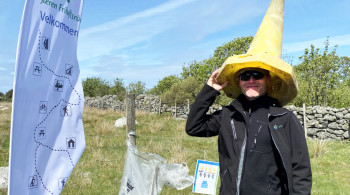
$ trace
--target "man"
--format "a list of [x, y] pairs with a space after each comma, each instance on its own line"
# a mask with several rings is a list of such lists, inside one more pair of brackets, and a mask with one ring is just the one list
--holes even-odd
[[[218, 144], [220, 167], [220, 176], [221, 180], [220, 193], [224, 195], [231, 194], [255, 195], [272, 194], [310, 194], [311, 190], [311, 169], [306, 142], [302, 126], [294, 114], [280, 106], [279, 100], [271, 97], [267, 94], [268, 88], [273, 89], [269, 84], [271, 81], [271, 76], [269, 71], [256, 67], [241, 68], [235, 75], [239, 75], [229, 81], [235, 80], [235, 83], [226, 82], [222, 84], [218, 84], [217, 77], [219, 73], [219, 69], [212, 74], [192, 105], [188, 118], [186, 126], [186, 133], [192, 136], [205, 137], [209, 137], [218, 135]], [[210, 106], [211, 106], [222, 89], [229, 85], [236, 85], [241, 89], [241, 94], [227, 106], [216, 112], [210, 115], [206, 114]]]

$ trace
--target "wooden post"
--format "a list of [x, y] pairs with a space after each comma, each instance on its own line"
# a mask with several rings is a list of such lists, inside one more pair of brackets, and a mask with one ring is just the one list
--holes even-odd
[[175, 119], [177, 116], [177, 109], [176, 98], [175, 101]]
[[161, 113], [161, 108], [162, 102], [160, 98], [159, 111], [158, 109], [159, 116]]
[[304, 102], [303, 105], [303, 122], [304, 126], [305, 138], [307, 138], [307, 128], [306, 125], [307, 127], [306, 118], [306, 107]]
[[132, 145], [136, 145], [136, 138], [135, 119], [135, 94], [126, 94], [126, 99], [125, 97], [126, 105], [126, 110], [127, 122], [126, 127], [128, 139], [129, 141]]

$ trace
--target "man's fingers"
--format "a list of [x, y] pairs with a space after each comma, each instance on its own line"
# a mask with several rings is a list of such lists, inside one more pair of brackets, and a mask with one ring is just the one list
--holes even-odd
[[219, 91], [223, 88], [227, 86], [228, 82], [228, 81], [221, 85], [217, 82], [216, 78], [219, 72], [219, 69], [218, 69], [214, 71], [210, 77], [207, 82], [208, 85]]
[[228, 85], [229, 81], [226, 81], [225, 83], [220, 86], [223, 88], [224, 88]]
[[216, 79], [217, 74], [219, 73], [219, 69], [217, 69], [212, 73], [211, 77]]

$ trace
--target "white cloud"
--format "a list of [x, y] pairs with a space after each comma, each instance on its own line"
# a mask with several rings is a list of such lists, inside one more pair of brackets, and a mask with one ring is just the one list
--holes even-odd
[[199, 41], [208, 35], [241, 23], [248, 19], [264, 13], [265, 9], [260, 7], [261, 3], [257, 0], [253, 0], [243, 3], [237, 0], [232, 1], [224, 0], [217, 1], [205, 0], [198, 1], [192, 0], [174, 1], [172, 0], [153, 8], [128, 16], [100, 25], [86, 29], [81, 29], [78, 48], [79, 56], [79, 60], [84, 60], [108, 54], [137, 45], [141, 43], [155, 44], [162, 33], [163, 39], [160, 41], [170, 41], [174, 39], [184, 42], [189, 41]]
[[[309, 48], [311, 44], [315, 46], [317, 48], [324, 48], [324, 44], [327, 38], [328, 37], [324, 37], [316, 39], [305, 41], [291, 43], [287, 43], [282, 47], [289, 53], [291, 53], [303, 51], [306, 49], [304, 48]], [[329, 46], [332, 47], [336, 45], [341, 46], [349, 46], [350, 44], [350, 34], [344, 34], [346, 35], [341, 35], [329, 37]]]
[[[243, 2], [236, 0], [221, 0], [217, 1], [205, 0], [187, 0], [183, 1], [169, 1], [156, 7], [97, 26], [81, 30], [78, 48], [78, 57], [81, 69], [82, 77], [97, 76], [103, 78], [113, 79], [117, 77], [132, 81], [138, 80], [147, 81], [147, 84], [156, 82], [165, 76], [181, 72], [183, 64], [191, 61], [210, 57], [215, 48], [224, 43], [222, 35], [218, 37], [214, 36], [208, 39], [206, 37], [245, 22], [259, 15], [263, 16], [267, 5], [259, 0], [251, 0], [247, 2]], [[225, 39], [225, 41], [233, 39], [234, 34], [230, 39]]]
[[172, 1], [167, 2], [156, 7], [143, 11], [136, 13], [132, 15], [120, 18], [113, 21], [104, 23], [104, 24], [89, 28], [84, 30], [81, 35], [84, 36], [95, 33], [97, 33], [114, 29], [118, 28], [124, 25], [126, 25], [141, 19], [161, 14], [167, 12], [168, 12], [181, 6], [196, 0], [179, 0], [181, 1], [176, 0], [172, 0]]
[[[175, 9], [192, 2], [196, 0], [185, 0], [179, 1], [173, 0], [153, 8], [125, 17], [93, 27], [86, 29], [82, 29], [80, 34], [79, 51], [82, 60], [85, 60], [94, 57], [110, 53], [114, 50], [121, 49], [143, 42], [160, 33], [163, 32], [171, 27], [171, 23], [167, 22], [170, 20], [168, 13]], [[164, 14], [161, 17], [160, 14]]]

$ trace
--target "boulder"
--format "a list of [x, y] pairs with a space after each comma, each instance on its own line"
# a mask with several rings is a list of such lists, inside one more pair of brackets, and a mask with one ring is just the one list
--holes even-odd
[[349, 139], [349, 131], [346, 131], [343, 135], [343, 136], [345, 139]]
[[[117, 119], [115, 122], [114, 126], [117, 127], [121, 127], [126, 126], [127, 121], [126, 117], [122, 117], [122, 118]], [[137, 126], [138, 123], [135, 119], [135, 123]]]

